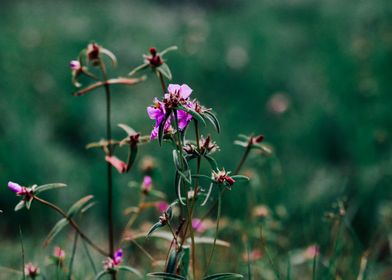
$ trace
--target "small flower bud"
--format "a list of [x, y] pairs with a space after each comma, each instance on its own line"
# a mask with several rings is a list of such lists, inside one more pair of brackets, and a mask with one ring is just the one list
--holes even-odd
[[53, 257], [60, 263], [64, 263], [63, 262], [65, 258], [65, 251], [63, 250], [58, 246], [57, 245], [54, 249], [53, 253]]
[[234, 184], [235, 182], [235, 180], [231, 177], [229, 176], [230, 172], [226, 172], [223, 168], [223, 170], [218, 170], [218, 172], [213, 171], [212, 175], [212, 179], [219, 184], [226, 184], [230, 186]]
[[123, 258], [123, 253], [122, 249], [119, 249], [115, 252], [113, 261], [116, 266], [120, 264], [121, 262], [122, 264]]
[[71, 70], [76, 71], [80, 71], [81, 67], [81, 65], [79, 61], [77, 60], [74, 60], [70, 61], [70, 66]]
[[252, 144], [256, 144], [262, 142], [264, 139], [264, 135], [260, 135], [252, 137], [251, 138], [251, 142]]
[[153, 47], [149, 49], [149, 51], [151, 55], [149, 56], [146, 55], [145, 58], [146, 62], [151, 66], [149, 67], [155, 68], [161, 66], [163, 64], [163, 60], [161, 59], [160, 55], [157, 54], [157, 52], [156, 48]]
[[23, 187], [22, 187], [18, 184], [10, 181], [9, 183], [8, 181], [8, 188], [12, 191], [18, 194], [22, 192], [23, 191]]
[[92, 43], [88, 45], [87, 50], [87, 56], [88, 60], [92, 61], [94, 64], [99, 58], [100, 51], [100, 47], [99, 45], [95, 43]]

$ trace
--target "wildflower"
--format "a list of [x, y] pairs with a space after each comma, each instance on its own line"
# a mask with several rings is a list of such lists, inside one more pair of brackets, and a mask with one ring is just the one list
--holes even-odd
[[253, 210], [253, 216], [257, 218], [261, 218], [261, 219], [266, 217], [269, 216], [270, 212], [267, 206], [263, 205], [257, 205]]
[[202, 220], [197, 218], [193, 218], [195, 219], [192, 219], [192, 227], [195, 231], [199, 233], [203, 233], [206, 229], [206, 227]]
[[123, 253], [122, 249], [118, 249], [114, 254], [113, 258], [109, 258], [109, 257], [104, 261], [103, 262], [104, 269], [108, 271], [113, 270], [120, 264], [122, 263], [123, 259]]
[[8, 188], [14, 192], [18, 195], [22, 195], [26, 192], [26, 188], [21, 186], [18, 184], [10, 181], [9, 183], [8, 181]]
[[156, 203], [155, 204], [156, 209], [160, 212], [165, 212], [169, 206], [170, 205], [166, 202], [164, 201], [160, 201]]
[[95, 43], [90, 43], [87, 47], [86, 53], [87, 51], [87, 56], [88, 60], [95, 64], [97, 63], [99, 58], [100, 50], [101, 49], [99, 45]]
[[119, 173], [125, 173], [127, 169], [127, 164], [119, 159], [115, 156], [106, 156], [105, 159], [108, 162], [117, 169]]
[[245, 253], [244, 252], [243, 257], [244, 261], [248, 262], [249, 261], [253, 262], [258, 260], [262, 258], [263, 254], [261, 250], [259, 249], [255, 249], [249, 252], [249, 254]]
[[168, 109], [172, 109], [180, 105], [188, 105], [189, 98], [190, 94], [191, 96], [192, 90], [188, 85], [184, 84], [180, 86], [181, 85], [175, 84], [169, 84], [168, 89], [168, 93], [165, 94], [164, 97], [163, 103], [165, 104], [165, 108]]
[[250, 139], [251, 144], [257, 144], [263, 141], [264, 139], [264, 135], [260, 135], [262, 134], [256, 136], [252, 136]]
[[148, 176], [148, 175], [144, 177], [141, 189], [142, 189], [142, 193], [146, 195], [151, 191], [152, 185], [152, 180], [151, 176]]
[[144, 55], [145, 61], [151, 68], [155, 68], [160, 66], [164, 63], [161, 57], [157, 52], [156, 48], [153, 47], [149, 49], [150, 55]]
[[156, 121], [156, 126], [159, 126], [162, 121], [163, 120], [166, 113], [165, 107], [163, 103], [158, 100], [157, 98], [154, 98], [154, 102], [152, 106], [147, 107], [147, 112], [150, 118], [151, 119]]
[[209, 135], [205, 138], [202, 136], [199, 142], [200, 148], [200, 153], [203, 154], [209, 154], [213, 153], [218, 150], [219, 150], [219, 146], [215, 143], [217, 142], [212, 141], [210, 135]]
[[305, 249], [304, 254], [305, 259], [310, 260], [315, 259], [313, 258], [319, 254], [319, 249], [317, 245], [312, 245], [310, 246], [309, 246]]
[[58, 258], [59, 262], [63, 262], [65, 258], [65, 251], [58, 246], [57, 246], [55, 247], [54, 248], [53, 255], [57, 260]]
[[[159, 125], [155, 125], [153, 129], [150, 136], [150, 140], [153, 140], [157, 138], [159, 133]], [[174, 129], [171, 126], [169, 118], [165, 123], [164, 128], [163, 130], [165, 134], [171, 133], [170, 132]]]
[[77, 60], [73, 60], [71, 61], [70, 62], [70, 66], [71, 70], [76, 71], [81, 71], [81, 65], [79, 61]]
[[27, 276], [31, 278], [31, 279], [35, 279], [40, 273], [40, 270], [38, 266], [35, 266], [30, 262], [26, 264], [24, 268], [25, 274]]
[[212, 174], [212, 179], [217, 183], [221, 185], [226, 185], [230, 186], [234, 184], [235, 182], [235, 180], [231, 177], [229, 176], [230, 172], [226, 172], [223, 168], [222, 170], [218, 170], [217, 172], [213, 171]]

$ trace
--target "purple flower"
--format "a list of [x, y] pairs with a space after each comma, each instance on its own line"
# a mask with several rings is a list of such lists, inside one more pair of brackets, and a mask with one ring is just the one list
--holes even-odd
[[24, 188], [18, 184], [10, 181], [9, 183], [8, 181], [8, 188], [17, 194], [18, 194], [22, 193]]
[[123, 260], [123, 253], [122, 249], [119, 249], [115, 252], [113, 261], [115, 266], [119, 265]]
[[156, 120], [156, 126], [159, 126], [163, 119], [165, 115], [166, 111], [163, 103], [158, 100], [156, 97], [154, 100], [154, 104], [148, 107], [147, 108], [147, 112], [151, 120]]
[[[150, 136], [150, 140], [153, 140], [157, 138], [159, 131], [159, 127], [160, 123], [159, 125], [155, 125], [152, 131]], [[169, 119], [165, 122], [164, 129], [164, 133], [168, 133], [172, 128], [170, 123], [170, 119]]]

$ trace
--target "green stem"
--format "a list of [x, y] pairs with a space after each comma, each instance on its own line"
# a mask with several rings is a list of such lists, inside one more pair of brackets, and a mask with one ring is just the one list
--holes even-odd
[[251, 143], [249, 142], [241, 159], [237, 167], [234, 172], [234, 175], [237, 175], [241, 169], [247, 158], [250, 152], [251, 148]]
[[22, 231], [20, 225], [19, 226], [19, 234], [21, 246], [22, 265], [22, 270], [23, 280], [27, 279], [26, 278], [25, 271], [24, 266], [25, 268], [25, 256], [23, 240]]
[[95, 276], [97, 273], [97, 271], [93, 260], [89, 250], [88, 249], [88, 248], [84, 240], [82, 240], [82, 244], [86, 255], [88, 259], [93, 270]]
[[208, 272], [212, 259], [216, 244], [217, 237], [219, 228], [219, 225], [221, 213], [221, 200], [222, 192], [220, 192], [218, 198], [218, 204], [217, 215], [216, 228], [213, 245], [212, 249], [210, 253], [207, 265], [206, 272], [206, 276], [208, 273]]
[[[108, 225], [108, 243], [110, 257], [114, 259], [114, 241], [113, 218], [113, 190], [112, 169], [112, 165], [107, 161], [107, 197], [108, 201], [107, 205], [108, 217], [107, 215]], [[110, 88], [108, 84], [106, 83], [108, 79], [105, 66], [101, 58], [99, 63], [103, 78], [105, 82], [106, 104], [106, 129], [107, 141], [111, 141], [111, 99]], [[110, 144], [108, 147], [108, 156], [112, 156], [112, 147]], [[116, 271], [111, 272], [112, 280], [116, 280]]]
[[94, 243], [81, 231], [79, 227], [75, 222], [75, 221], [70, 218], [64, 211], [55, 205], [51, 203], [36, 196], [32, 197], [39, 202], [53, 209], [63, 216], [80, 236], [83, 240], [84, 240], [93, 248], [98, 252], [104, 256], [109, 257], [110, 257], [110, 255], [99, 247]]
[[68, 270], [69, 270], [68, 275], [68, 280], [71, 280], [73, 267], [74, 260], [76, 252], [77, 244], [78, 240], [78, 236], [79, 236], [77, 232], [75, 232], [74, 240], [72, 250], [71, 257]]

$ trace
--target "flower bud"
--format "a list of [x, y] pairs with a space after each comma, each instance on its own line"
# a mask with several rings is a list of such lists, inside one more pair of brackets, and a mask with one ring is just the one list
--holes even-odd
[[8, 188], [12, 191], [18, 194], [22, 192], [23, 191], [23, 187], [22, 187], [18, 184], [10, 181], [9, 183], [8, 181]]
[[57, 245], [54, 249], [53, 253], [53, 257], [60, 263], [63, 263], [65, 258], [65, 251], [63, 250], [58, 246]]
[[151, 176], [145, 176], [143, 180], [142, 187], [141, 186], [142, 193], [146, 195], [151, 191], [152, 185], [152, 180]]
[[100, 50], [100, 46], [99, 45], [95, 43], [92, 43], [88, 45], [87, 50], [87, 56], [88, 60], [94, 63], [99, 59]]
[[80, 71], [81, 67], [81, 65], [79, 61], [77, 60], [74, 60], [70, 61], [70, 66], [71, 70], [76, 71]]
[[127, 168], [127, 167], [126, 163], [117, 158], [118, 157], [112, 156], [106, 156], [105, 159], [108, 162], [114, 167], [118, 170], [119, 173], [125, 173]]

